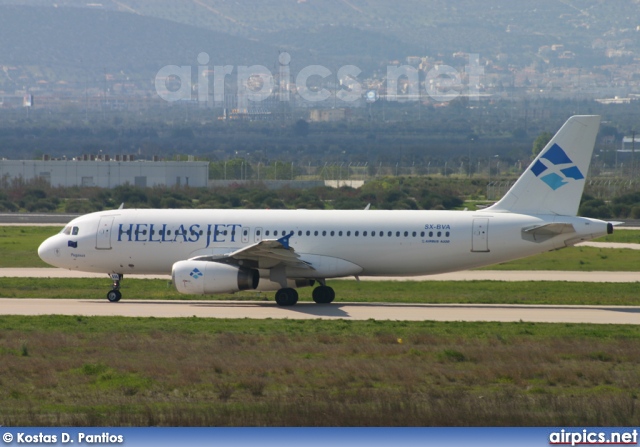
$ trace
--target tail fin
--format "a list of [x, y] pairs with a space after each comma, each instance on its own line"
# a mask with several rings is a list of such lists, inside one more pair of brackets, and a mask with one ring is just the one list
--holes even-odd
[[577, 213], [591, 159], [600, 122], [600, 116], [571, 116], [502, 199], [486, 210], [497, 212], [509, 212], [527, 214], [552, 214], [570, 216], [575, 216]]

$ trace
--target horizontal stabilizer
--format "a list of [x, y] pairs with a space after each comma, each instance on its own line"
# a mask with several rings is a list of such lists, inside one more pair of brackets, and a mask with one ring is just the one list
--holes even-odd
[[522, 232], [524, 238], [532, 240], [536, 242], [541, 242], [557, 235], [563, 234], [574, 233], [575, 229], [573, 225], [569, 223], [550, 223], [523, 229]]

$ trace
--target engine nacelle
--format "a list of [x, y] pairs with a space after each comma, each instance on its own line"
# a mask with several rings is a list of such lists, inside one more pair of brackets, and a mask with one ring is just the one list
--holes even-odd
[[172, 268], [172, 275], [173, 283], [178, 292], [186, 294], [194, 294], [201, 295], [221, 293], [233, 293], [243, 290], [256, 289], [260, 281], [258, 270], [213, 262], [203, 261], [187, 261], [176, 262]]

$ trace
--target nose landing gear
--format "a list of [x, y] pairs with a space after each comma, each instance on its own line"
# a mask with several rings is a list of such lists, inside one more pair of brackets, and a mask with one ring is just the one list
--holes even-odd
[[117, 302], [123, 297], [119, 289], [120, 287], [120, 282], [123, 278], [123, 274], [110, 274], [111, 278], [113, 282], [112, 286], [112, 290], [107, 293], [107, 298], [109, 302]]

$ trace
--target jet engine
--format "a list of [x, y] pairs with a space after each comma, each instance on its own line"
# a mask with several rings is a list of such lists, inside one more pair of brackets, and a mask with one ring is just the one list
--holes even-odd
[[186, 261], [176, 262], [172, 268], [172, 275], [173, 283], [178, 292], [186, 294], [194, 294], [201, 295], [221, 293], [234, 293], [242, 290], [257, 289], [259, 282], [259, 274], [258, 270], [213, 262], [203, 261]]

